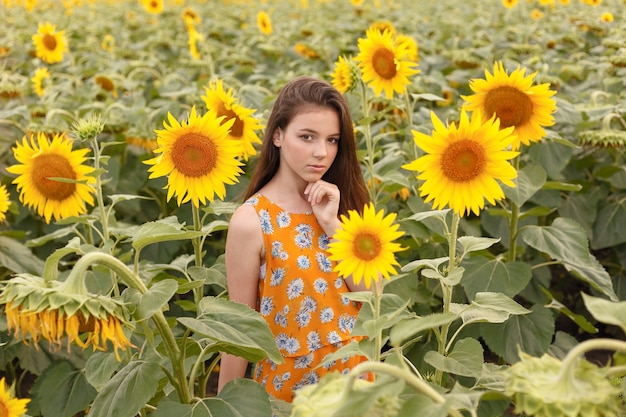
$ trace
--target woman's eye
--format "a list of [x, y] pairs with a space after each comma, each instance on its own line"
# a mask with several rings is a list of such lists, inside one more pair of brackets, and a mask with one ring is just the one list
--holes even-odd
[[339, 138], [329, 138], [328, 141], [333, 144], [335, 144], [339, 142]]

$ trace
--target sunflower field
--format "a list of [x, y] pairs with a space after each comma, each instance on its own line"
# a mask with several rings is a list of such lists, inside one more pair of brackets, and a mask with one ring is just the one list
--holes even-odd
[[[626, 0], [3, 0], [0, 4], [0, 368], [0, 417], [144, 416], [245, 417], [379, 416], [384, 417], [625, 416], [626, 404]], [[367, 337], [334, 353], [328, 362], [360, 353], [369, 359], [346, 375], [331, 374], [299, 390], [293, 404], [276, 400], [251, 378], [234, 380], [217, 393], [220, 352], [232, 353], [253, 362], [281, 359], [277, 344], [260, 313], [228, 299], [224, 261], [225, 240], [230, 216], [238, 206], [259, 152], [265, 121], [280, 87], [301, 74], [331, 82], [349, 101], [370, 202], [361, 217], [352, 212], [329, 250], [341, 275], [356, 274], [368, 284], [380, 280], [383, 289], [349, 294], [363, 305], [353, 332]], [[362, 372], [374, 373], [374, 383], [357, 378]]]

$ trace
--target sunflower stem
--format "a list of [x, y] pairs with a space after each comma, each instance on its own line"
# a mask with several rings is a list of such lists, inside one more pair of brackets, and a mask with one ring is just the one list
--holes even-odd
[[[415, 375], [408, 370], [387, 363], [379, 362], [363, 362], [353, 368], [348, 375], [348, 380], [344, 389], [344, 396], [348, 395], [349, 391], [353, 389], [354, 383], [361, 374], [369, 372], [386, 374], [404, 381], [417, 392], [423, 394], [436, 403], [441, 404], [445, 402], [445, 398], [440, 394], [426, 382]], [[463, 416], [455, 409], [451, 409], [447, 411], [451, 416], [459, 417]]]
[[370, 198], [372, 202], [376, 202], [377, 198], [377, 186], [375, 181], [374, 168], [374, 146], [371, 133], [371, 124], [369, 112], [370, 108], [367, 95], [368, 89], [367, 85], [361, 80], [360, 84], [362, 92], [362, 101], [364, 125], [365, 130], [364, 133], [367, 151], [367, 168], [369, 183]]
[[[194, 237], [192, 240], [195, 256], [195, 266], [201, 267], [203, 263], [202, 256], [202, 237]], [[198, 231], [198, 232], [202, 230], [202, 222], [200, 218], [200, 211], [198, 206], [192, 204], [192, 208], [194, 227], [194, 231]], [[194, 297], [197, 305], [202, 297], [202, 293], [196, 288], [194, 291]]]
[[96, 185], [96, 196], [100, 213], [100, 219], [102, 227], [103, 239], [103, 244], [106, 244], [109, 238], [108, 221], [107, 213], [105, 209], [102, 186], [101, 169], [100, 158], [101, 160], [101, 151], [95, 136], [92, 141], [92, 145], [94, 150], [94, 162]]
[[[453, 211], [452, 223], [448, 237], [449, 251], [449, 262], [447, 275], [449, 276], [456, 267], [456, 245], [460, 215], [455, 211]], [[453, 287], [441, 281], [443, 300], [443, 313], [445, 314], [449, 313], [452, 300]], [[442, 327], [438, 343], [438, 353], [443, 356], [447, 353], [447, 342], [450, 323], [446, 323]], [[443, 375], [443, 370], [437, 369], [435, 376], [435, 380], [438, 385], [442, 385]]]
[[[89, 266], [97, 264], [104, 265], [119, 276], [128, 286], [138, 291], [142, 295], [148, 292], [148, 289], [141, 279], [136, 275], [121, 261], [112, 255], [102, 252], [91, 252], [82, 256], [76, 263], [68, 276], [67, 281], [80, 279], [84, 277]], [[173, 384], [181, 402], [186, 404], [191, 402], [191, 398], [190, 391], [188, 387], [182, 357], [174, 336], [162, 310], [157, 310], [152, 317], [152, 318], [162, 338], [165, 347], [171, 360], [175, 379], [173, 380]]]
[[582, 342], [577, 345], [568, 352], [562, 362], [562, 367], [559, 376], [559, 380], [565, 381], [573, 379], [572, 374], [576, 368], [574, 365], [578, 362], [579, 357], [592, 350], [611, 350], [626, 353], [626, 342], [614, 339], [604, 338], [598, 339], [589, 339]]
[[[516, 243], [518, 231], [519, 224], [520, 208], [515, 202], [511, 202], [511, 212], [509, 222], [509, 248], [507, 254], [507, 260], [512, 263], [516, 258]], [[516, 170], [519, 170], [519, 156], [514, 159], [513, 164]]]
[[[374, 321], [377, 322], [380, 316], [381, 300], [381, 290], [378, 286], [377, 282], [373, 282], [374, 307]], [[375, 338], [375, 342], [374, 361], [380, 362], [382, 346], [382, 329], [379, 325], [377, 331]]]

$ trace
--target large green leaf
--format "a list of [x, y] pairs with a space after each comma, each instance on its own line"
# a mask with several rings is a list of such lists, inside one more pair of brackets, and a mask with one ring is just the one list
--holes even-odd
[[173, 279], [164, 279], [151, 286], [147, 292], [141, 295], [135, 313], [136, 320], [142, 320], [150, 318], [166, 304], [176, 292], [178, 288], [178, 283]]
[[461, 283], [469, 299], [474, 299], [477, 292], [495, 292], [502, 293], [512, 298], [525, 288], [532, 277], [532, 268], [527, 263], [521, 262], [505, 262], [501, 259], [489, 259], [484, 257], [476, 256], [462, 262], [465, 270]]
[[180, 224], [175, 216], [172, 216], [156, 221], [144, 223], [132, 232], [132, 245], [135, 250], [139, 251], [146, 246], [155, 243], [168, 241], [190, 239], [202, 236], [203, 233], [199, 231], [185, 230], [183, 225]]
[[[84, 374], [79, 370], [75, 369], [68, 361], [59, 361], [51, 364], [37, 380], [31, 391], [33, 397], [33, 401], [40, 409], [42, 417], [71, 417], [87, 408], [92, 400], [96, 395], [96, 390], [87, 381]], [[34, 414], [33, 409], [29, 405], [29, 411]]]
[[476, 340], [472, 338], [465, 338], [457, 342], [454, 346], [453, 350], [446, 357], [434, 351], [429, 351], [423, 359], [437, 369], [452, 374], [476, 378], [480, 377], [484, 360], [483, 349], [480, 343]]
[[29, 273], [40, 276], [42, 275], [44, 267], [44, 262], [33, 254], [29, 249], [18, 241], [9, 237], [4, 236], [0, 236], [0, 265], [1, 265], [10, 271], [16, 273]]
[[524, 242], [537, 250], [545, 253], [562, 264], [567, 270], [588, 283], [612, 299], [617, 300], [609, 274], [589, 251], [586, 236], [581, 226], [571, 219], [556, 218], [551, 226], [529, 226], [520, 231], [520, 235]]
[[587, 309], [595, 319], [603, 323], [618, 326], [626, 333], [626, 301], [618, 302], [614, 302], [582, 293], [584, 303]]
[[543, 186], [547, 179], [547, 175], [545, 171], [542, 167], [535, 165], [527, 165], [518, 171], [518, 177], [512, 181], [516, 184], [516, 187], [511, 187], [504, 185], [502, 187], [506, 197], [520, 207], [534, 195]]
[[425, 330], [436, 328], [452, 322], [458, 318], [458, 316], [450, 313], [436, 313], [422, 317], [415, 317], [401, 321], [392, 328], [390, 334], [390, 341], [393, 346], [397, 346], [407, 339]]
[[487, 344], [491, 350], [503, 358], [507, 363], [516, 363], [519, 359], [519, 350], [534, 356], [538, 357], [544, 354], [550, 346], [555, 327], [554, 319], [550, 310], [540, 305], [534, 305], [530, 314], [522, 315], [513, 315], [503, 324], [481, 323], [480, 328], [481, 336]]
[[87, 381], [98, 390], [99, 390], [111, 379], [113, 375], [121, 366], [117, 360], [114, 353], [108, 352], [93, 352], [87, 360], [84, 370]]
[[154, 395], [157, 389], [159, 380], [163, 375], [159, 364], [155, 362], [139, 361], [134, 361], [129, 363], [123, 368], [112, 378], [108, 382], [97, 395], [92, 405], [89, 413], [89, 417], [134, 417], [148, 402]]
[[253, 362], [259, 361], [267, 357], [276, 362], [282, 362], [282, 357], [267, 323], [257, 312], [246, 305], [217, 297], [205, 297], [200, 302], [198, 308], [199, 314], [198, 318], [186, 317], [179, 317], [178, 321], [189, 329], [212, 340], [215, 344], [214, 349], [243, 357]]
[[619, 201], [610, 203], [602, 206], [599, 212], [593, 227], [593, 236], [591, 242], [592, 249], [601, 249], [617, 245], [626, 242], [626, 199], [623, 198]]

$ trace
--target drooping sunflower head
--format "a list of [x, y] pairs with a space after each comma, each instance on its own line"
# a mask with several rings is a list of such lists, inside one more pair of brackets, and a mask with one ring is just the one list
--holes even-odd
[[394, 254], [404, 249], [395, 240], [401, 237], [404, 233], [398, 230], [399, 225], [395, 223], [396, 214], [392, 213], [385, 216], [383, 211], [375, 212], [375, 206], [371, 203], [365, 206], [362, 216], [355, 209], [348, 212], [349, 217], [341, 215], [342, 228], [333, 236], [334, 241], [329, 244], [330, 259], [338, 262], [334, 269], [339, 275], [346, 278], [351, 276], [356, 285], [364, 280], [366, 287], [370, 287], [372, 281], [378, 281], [382, 275], [387, 279], [396, 272], [395, 266], [399, 266]]
[[517, 171], [508, 161], [519, 154], [508, 149], [516, 139], [512, 127], [500, 129], [499, 121], [493, 116], [484, 123], [480, 111], [474, 112], [471, 118], [462, 110], [459, 125], [452, 123], [447, 128], [432, 111], [431, 118], [434, 128], [431, 136], [416, 131], [412, 131], [415, 142], [426, 154], [406, 165], [402, 168], [419, 172], [417, 178], [424, 181], [420, 188], [420, 195], [426, 197], [425, 202], [433, 201], [434, 209], [441, 209], [447, 205], [461, 216], [474, 212], [477, 216], [483, 207], [485, 199], [492, 204], [504, 198], [504, 193], [498, 181], [514, 188], [513, 179], [517, 177]]
[[48, 224], [52, 218], [58, 220], [86, 213], [86, 204], [93, 205], [94, 201], [93, 197], [95, 178], [91, 175], [95, 169], [91, 166], [84, 165], [89, 149], [85, 148], [72, 150], [73, 141], [63, 134], [55, 134], [50, 142], [45, 134], [40, 132], [36, 136], [31, 134], [30, 139], [24, 137], [22, 143], [18, 142], [13, 149], [13, 154], [18, 163], [7, 168], [8, 172], [19, 175], [13, 182], [17, 186], [20, 201], [45, 219]]
[[554, 124], [553, 114], [556, 110], [556, 102], [552, 97], [556, 92], [549, 89], [550, 84], [532, 85], [536, 72], [525, 77], [525, 70], [519, 67], [509, 75], [504, 68], [502, 62], [495, 62], [492, 76], [486, 69], [484, 79], [474, 79], [470, 81], [470, 87], [475, 94], [461, 97], [465, 100], [464, 109], [469, 111], [480, 110], [486, 120], [494, 115], [499, 119], [501, 128], [514, 127], [518, 139], [513, 145], [513, 150], [518, 150], [522, 143], [529, 146], [531, 142], [538, 142], [547, 134], [543, 128]]
[[35, 92], [39, 97], [43, 96], [45, 91], [44, 86], [44, 80], [49, 79], [51, 75], [47, 67], [43, 67], [35, 69], [35, 73], [31, 79], [32, 84]]
[[37, 348], [40, 340], [46, 340], [53, 351], [58, 350], [66, 343], [69, 352], [71, 343], [84, 349], [90, 346], [95, 350], [107, 350], [109, 341], [113, 347], [116, 357], [120, 361], [119, 351], [133, 346], [124, 333], [122, 325], [127, 323], [124, 304], [108, 296], [89, 294], [84, 287], [83, 277], [61, 283], [54, 281], [46, 281], [41, 277], [25, 274], [18, 274], [6, 282], [0, 296], [0, 305], [4, 306], [7, 323], [7, 329], [15, 338], [27, 344], [31, 343]]
[[60, 62], [63, 60], [63, 55], [67, 50], [67, 42], [64, 31], [56, 31], [56, 26], [48, 22], [43, 23], [39, 23], [37, 33], [32, 36], [32, 39], [36, 49], [36, 56], [48, 64], [52, 64]]
[[214, 201], [215, 195], [222, 200], [226, 195], [226, 184], [233, 184], [238, 181], [237, 177], [242, 174], [241, 163], [238, 159], [240, 144], [227, 136], [234, 123], [234, 119], [222, 123], [222, 118], [217, 116], [216, 111], [211, 109], [202, 116], [197, 115], [195, 105], [191, 110], [188, 120], [179, 122], [168, 112], [168, 122], [164, 121], [164, 129], [156, 131], [159, 148], [154, 151], [160, 155], [144, 162], [149, 165], [150, 178], [169, 177], [166, 187], [168, 202], [175, 193], [178, 205], [191, 200], [196, 207], [209, 201]]
[[260, 32], [265, 35], [270, 35], [273, 31], [273, 30], [270, 17], [268, 13], [264, 11], [259, 11], [257, 15], [257, 25]]
[[419, 70], [415, 69], [416, 62], [406, 59], [405, 48], [399, 48], [392, 34], [389, 30], [380, 31], [374, 28], [369, 28], [366, 33], [366, 38], [359, 38], [358, 43], [359, 53], [355, 58], [361, 69], [363, 81], [372, 87], [378, 97], [384, 90], [386, 98], [392, 98], [394, 93], [404, 94], [406, 86], [411, 84], [410, 76], [417, 74]]
[[2, 417], [19, 417], [24, 415], [27, 411], [27, 405], [30, 401], [30, 399], [20, 399], [16, 398], [13, 386], [7, 386], [4, 376], [0, 380], [0, 410]]
[[533, 357], [522, 352], [520, 356], [520, 360], [505, 370], [505, 394], [511, 397], [515, 405], [516, 411], [524, 415], [540, 417], [559, 416], [586, 417], [600, 417], [619, 416], [623, 406], [619, 397], [621, 390], [609, 381], [606, 368], [599, 368], [586, 360], [579, 358], [568, 372], [563, 372], [564, 362], [546, 354], [540, 357]]
[[239, 104], [238, 100], [234, 97], [232, 89], [225, 91], [222, 80], [216, 80], [205, 87], [205, 94], [202, 98], [208, 108], [216, 112], [218, 117], [223, 117], [222, 124], [232, 121], [232, 125], [228, 133], [228, 137], [236, 142], [240, 145], [239, 155], [247, 161], [250, 156], [256, 155], [257, 152], [254, 145], [263, 143], [255, 132], [262, 128], [261, 122], [253, 116], [255, 109], [249, 109]]
[[334, 70], [332, 74], [332, 85], [340, 92], [344, 94], [354, 89], [358, 83], [360, 75], [359, 68], [355, 61], [351, 58], [343, 56], [339, 56], [338, 60], [335, 64]]

